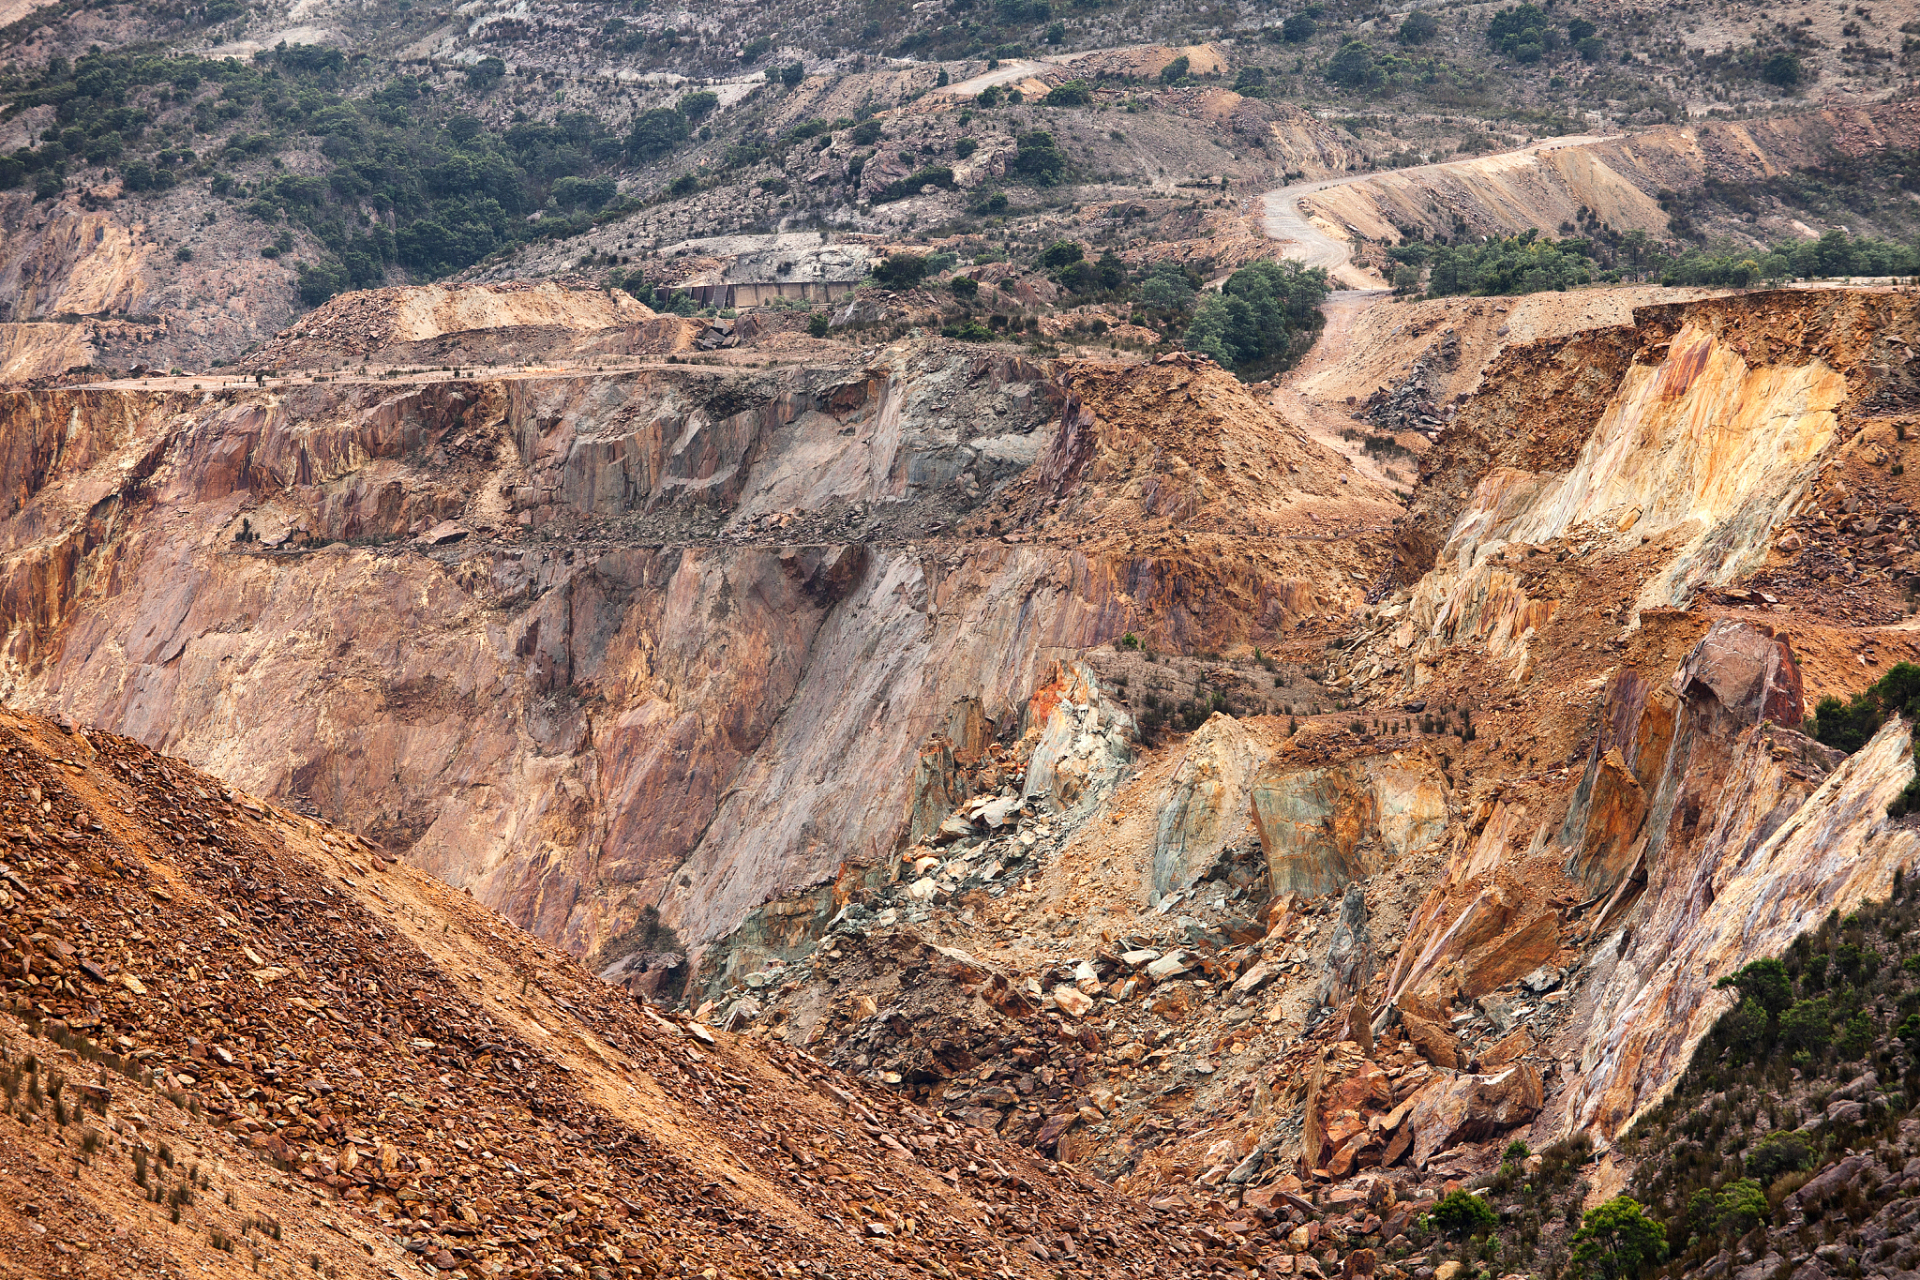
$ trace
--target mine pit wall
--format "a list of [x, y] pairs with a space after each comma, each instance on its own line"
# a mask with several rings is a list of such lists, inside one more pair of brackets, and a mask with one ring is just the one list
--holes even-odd
[[1920, 305], [1909, 295], [1885, 292], [1785, 290], [1636, 310], [1637, 325], [1511, 349], [1489, 370], [1485, 387], [1422, 463], [1423, 486], [1400, 544], [1416, 566], [1429, 553], [1433, 570], [1418, 580], [1399, 626], [1407, 688], [1418, 688], [1438, 653], [1452, 645], [1472, 642], [1503, 662], [1515, 682], [1529, 675], [1530, 632], [1551, 615], [1555, 601], [1530, 599], [1513, 570], [1531, 546], [1571, 539], [1581, 555], [1619, 555], [1653, 540], [1668, 548], [1664, 568], [1644, 583], [1633, 611], [1683, 604], [1701, 587], [1725, 585], [1761, 564], [1780, 525], [1803, 501], [1826, 453], [1839, 436], [1841, 412], [1889, 392], [1904, 400], [1914, 395], [1915, 374], [1890, 338], [1920, 325]]
[[[1234, 538], [1198, 535], [1178, 552], [1089, 551], [1046, 545], [704, 539], [622, 525], [700, 508], [722, 518], [788, 501], [913, 496], [924, 477], [951, 474], [953, 442], [928, 426], [891, 373], [811, 385], [767, 379], [743, 405], [718, 399], [710, 380], [648, 375], [178, 392], [55, 389], [2, 396], [0, 584], [8, 625], [0, 695], [21, 706], [126, 733], [264, 796], [306, 798], [328, 817], [385, 843], [543, 936], [590, 955], [653, 907], [696, 953], [744, 923], [784, 939], [817, 912], [762, 924], [761, 904], [885, 866], [907, 829], [920, 750], [969, 699], [993, 726], [1014, 725], [1059, 660], [1133, 629], [1160, 646], [1269, 639], [1296, 611], [1323, 607], [1314, 589], [1264, 565]], [[521, 520], [565, 534], [564, 542], [490, 541], [485, 532]], [[412, 540], [416, 529], [455, 519], [478, 531], [439, 549]], [[1035, 371], [1009, 361], [980, 373], [990, 389]]]
[[[1622, 636], [1656, 653], [1691, 629], [1686, 659], [1645, 668], [1630, 659], [1614, 671], [1601, 702], [1598, 735], [1566, 814], [1550, 828], [1497, 803], [1475, 816], [1387, 970], [1390, 1001], [1416, 1011], [1456, 989], [1472, 997], [1574, 943], [1586, 953], [1574, 1023], [1554, 1049], [1574, 1069], [1558, 1075], [1533, 1136], [1543, 1141], [1582, 1129], [1610, 1139], [1662, 1098], [1729, 1000], [1712, 983], [1752, 959], [1775, 954], [1828, 914], [1883, 895], [1920, 855], [1920, 835], [1886, 818], [1886, 805], [1914, 775], [1908, 728], [1897, 717], [1864, 749], [1845, 759], [1795, 732], [1805, 709], [1791, 649], [1760, 624], [1715, 623], [1665, 607], [1756, 568], [1834, 450], [1868, 418], [1920, 400], [1909, 352], [1920, 324], [1920, 302], [1894, 291], [1786, 290], [1639, 310], [1638, 326], [1508, 350], [1422, 467], [1427, 474], [1402, 545], [1432, 547], [1434, 563], [1397, 614], [1377, 667], [1409, 654], [1401, 680], [1417, 688], [1450, 647], [1499, 658], [1517, 685], [1529, 686], [1532, 633], [1559, 602], [1527, 597], [1519, 568], [1541, 542], [1620, 566], [1648, 540], [1661, 554], [1639, 559], [1639, 607], [1622, 615]], [[1590, 907], [1563, 931], [1550, 907], [1528, 903], [1516, 875], [1543, 856], [1559, 857]]]

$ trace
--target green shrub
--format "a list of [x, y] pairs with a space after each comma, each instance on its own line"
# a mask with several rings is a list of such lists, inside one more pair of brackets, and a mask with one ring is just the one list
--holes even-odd
[[1041, 187], [1057, 185], [1066, 178], [1069, 166], [1066, 155], [1059, 150], [1050, 132], [1036, 130], [1023, 133], [1018, 137], [1016, 153], [1011, 166], [1012, 172]]
[[1781, 1175], [1810, 1168], [1813, 1158], [1813, 1152], [1807, 1136], [1799, 1131], [1774, 1131], [1766, 1134], [1748, 1150], [1743, 1161], [1746, 1175], [1763, 1184], [1770, 1183]]
[[876, 283], [891, 289], [909, 289], [920, 283], [929, 272], [925, 256], [902, 252], [889, 255], [871, 267], [871, 274]]
[[1330, 290], [1326, 272], [1291, 262], [1258, 261], [1232, 274], [1221, 293], [1209, 294], [1198, 307], [1184, 337], [1188, 349], [1208, 356], [1220, 363], [1243, 373], [1290, 363], [1304, 353], [1326, 320], [1318, 307]]
[[1487, 1234], [1498, 1225], [1498, 1216], [1489, 1204], [1480, 1196], [1464, 1190], [1457, 1190], [1447, 1194], [1437, 1202], [1430, 1214], [1435, 1227], [1456, 1239], [1464, 1239]]
[[1408, 14], [1398, 27], [1397, 38], [1401, 43], [1409, 45], [1422, 45], [1434, 39], [1441, 31], [1439, 20], [1426, 10], [1416, 9]]
[[1643, 1273], [1664, 1259], [1667, 1247], [1666, 1233], [1660, 1224], [1644, 1216], [1640, 1203], [1627, 1196], [1619, 1196], [1585, 1212], [1581, 1227], [1570, 1237], [1572, 1265], [1580, 1274], [1602, 1280], [1628, 1280]]
[[1477, 245], [1435, 247], [1431, 253], [1427, 292], [1432, 296], [1471, 294], [1483, 296], [1512, 295], [1561, 290], [1591, 281], [1590, 245], [1584, 240], [1543, 240], [1531, 229], [1518, 236]]

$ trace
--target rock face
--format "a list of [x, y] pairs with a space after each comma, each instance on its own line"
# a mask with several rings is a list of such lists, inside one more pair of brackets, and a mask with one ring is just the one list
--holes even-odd
[[1247, 827], [1252, 782], [1265, 754], [1247, 728], [1234, 718], [1216, 713], [1188, 738], [1183, 757], [1156, 818], [1152, 859], [1152, 889], [1160, 894], [1187, 887], [1210, 869], [1220, 854]]
[[[1432, 569], [1416, 585], [1392, 640], [1412, 660], [1399, 663], [1399, 686], [1411, 692], [1446, 648], [1469, 644], [1482, 649], [1517, 683], [1527, 678], [1534, 638], [1552, 618], [1560, 601], [1542, 587], [1535, 557], [1543, 546], [1565, 544], [1580, 555], [1619, 555], [1652, 542], [1660, 550], [1657, 568], [1639, 572], [1634, 611], [1681, 604], [1702, 588], [1722, 586], [1761, 565], [1777, 529], [1809, 491], [1817, 460], [1835, 440], [1836, 412], [1850, 394], [1844, 368], [1908, 310], [1906, 302], [1836, 295], [1820, 300], [1783, 299], [1740, 308], [1716, 302], [1637, 310], [1638, 325], [1510, 350], [1488, 370], [1490, 394], [1471, 403], [1454, 441], [1473, 456], [1444, 456], [1424, 464], [1430, 469], [1463, 465], [1458, 493], [1438, 493], [1416, 508], [1420, 540], [1431, 537]], [[1512, 417], [1544, 403], [1548, 416], [1528, 450], [1510, 449]], [[1803, 315], [1811, 306], [1840, 344], [1813, 349]], [[1416, 563], [1425, 557], [1422, 546], [1408, 547]], [[1768, 333], [1758, 343], [1741, 333]]]
[[1685, 834], [1676, 827], [1691, 827], [1686, 815], [1711, 802], [1711, 787], [1726, 771], [1725, 753], [1742, 730], [1762, 720], [1796, 727], [1803, 717], [1801, 676], [1786, 642], [1753, 625], [1721, 619], [1700, 640], [1663, 687], [1651, 687], [1630, 667], [1616, 674], [1610, 686], [1598, 741], [1558, 837], [1569, 853], [1567, 871], [1595, 894], [1608, 892], [1651, 859], [1659, 862], [1670, 839]]
[[1412, 850], [1424, 847], [1441, 837], [1448, 819], [1447, 791], [1442, 775], [1430, 762], [1396, 753], [1322, 767], [1296, 768], [1277, 761], [1266, 766], [1255, 779], [1251, 793], [1254, 818], [1268, 862], [1275, 891], [1315, 895], [1334, 892], [1354, 880], [1374, 874]]
[[[363, 381], [184, 394], [105, 389], [13, 393], [0, 403], [9, 425], [0, 466], [0, 603], [8, 620], [4, 696], [147, 738], [261, 793], [309, 802], [555, 941], [596, 953], [655, 911], [693, 961], [773, 896], [833, 884], [847, 865], [882, 866], [954, 798], [946, 761], [927, 739], [944, 732], [956, 758], [1035, 730], [1027, 794], [1067, 812], [1094, 802], [1118, 779], [1130, 752], [1129, 716], [1055, 656], [1135, 633], [1269, 636], [1299, 609], [1354, 598], [1360, 547], [1304, 556], [1280, 539], [1251, 563], [1234, 537], [1085, 540], [1062, 512], [1120, 502], [1095, 476], [1135, 433], [1173, 427], [1140, 418], [1173, 376], [1220, 415], [1264, 414], [1223, 371], [1159, 366], [1100, 378], [1076, 394], [1019, 361], [940, 346], [899, 348], [872, 368], [729, 373], [683, 368], [601, 376]], [[1261, 484], [1275, 530], [1338, 514], [1343, 461], [1295, 441]], [[385, 300], [382, 322], [396, 343], [438, 323], [520, 322], [552, 300], [511, 292], [499, 298]], [[1164, 457], [1182, 518], [1212, 521], [1241, 497], [1194, 482], [1171, 433]], [[990, 529], [1037, 510], [1054, 541], [1010, 543]], [[919, 540], [964, 519], [980, 526], [959, 541]], [[1057, 407], [1075, 424], [1075, 448], [1056, 449]], [[1124, 484], [1152, 486], [1153, 474], [1130, 462]], [[1056, 683], [1059, 697], [1036, 710], [1029, 699]]]
[[[1836, 756], [1775, 721], [1799, 723], [1799, 674], [1784, 643], [1751, 627], [1720, 622], [1681, 663], [1669, 686], [1679, 705], [1675, 715], [1632, 682], [1622, 682], [1609, 702], [1607, 728], [1631, 726], [1652, 797], [1640, 861], [1645, 888], [1624, 880], [1614, 896], [1643, 893], [1636, 916], [1618, 946], [1599, 948], [1590, 977], [1597, 991], [1565, 1122], [1612, 1134], [1658, 1096], [1729, 1001], [1712, 983], [1753, 958], [1774, 954], [1832, 910], [1846, 911], [1864, 898], [1885, 895], [1896, 871], [1912, 868], [1920, 837], [1886, 818], [1886, 806], [1914, 774], [1906, 726], [1896, 717], [1866, 746], [1828, 773]], [[1607, 929], [1619, 916], [1608, 915], [1595, 928]]]
[[1064, 814], [1083, 814], [1101, 802], [1117, 784], [1132, 756], [1132, 720], [1128, 713], [1103, 695], [1091, 671], [1077, 664], [1049, 682], [1030, 714], [1044, 713], [1045, 718], [1026, 770], [1025, 798], [1028, 803], [1039, 801]]

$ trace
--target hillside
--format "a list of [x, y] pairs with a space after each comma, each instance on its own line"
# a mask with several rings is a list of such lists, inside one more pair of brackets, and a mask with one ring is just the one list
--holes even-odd
[[0, 1132], [7, 1184], [0, 1272], [10, 1275], [581, 1274], [651, 1277], [725, 1269], [731, 1275], [1179, 1274], [1186, 1245], [1100, 1183], [899, 1103], [776, 1041], [737, 1037], [639, 1003], [429, 876], [384, 859], [363, 840], [261, 802], [123, 739], [4, 712], [8, 833], [1, 940], [9, 1016], [0, 1016], [0, 1070], [10, 1122]]
[[[1645, 279], [1688, 250], [1748, 249], [1846, 231], [1910, 241], [1917, 227], [1905, 190], [1914, 129], [1899, 70], [1911, 59], [1911, 6], [1774, 21], [1689, 7], [1664, 32], [1645, 11], [1604, 5], [1574, 16], [1477, 4], [1415, 18], [1341, 3], [1245, 13], [1195, 30], [1189, 15], [1150, 5], [1124, 20], [1095, 6], [1001, 3], [979, 13], [939, 4], [803, 23], [788, 5], [619, 14], [601, 5], [447, 11], [391, 6], [93, 7], [62, 2], [34, 8], [0, 33], [9, 71], [0, 94], [0, 337], [14, 382], [80, 369], [225, 369], [334, 295], [441, 281], [557, 281], [622, 289], [653, 309], [725, 312], [779, 297], [807, 320], [850, 292], [888, 252], [943, 255], [982, 290], [827, 312], [830, 330], [989, 320], [1043, 348], [1094, 324], [1152, 343], [1180, 336], [1193, 289], [1266, 254], [1261, 196], [1284, 188], [1382, 279], [1394, 274], [1386, 252], [1406, 237], [1467, 238], [1528, 230], [1593, 241], [1604, 270]], [[1070, 276], [1040, 258], [1062, 240], [1080, 245], [1101, 276]], [[1172, 293], [1149, 288], [1156, 265], [1186, 269]], [[1304, 186], [1361, 175], [1367, 182], [1308, 192]], [[1596, 141], [1534, 152], [1571, 135]]]

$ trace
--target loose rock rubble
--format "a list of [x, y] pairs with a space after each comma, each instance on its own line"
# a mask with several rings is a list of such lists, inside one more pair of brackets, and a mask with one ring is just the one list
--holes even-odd
[[610, 1276], [1185, 1275], [1196, 1248], [1101, 1184], [847, 1076], [780, 1041], [745, 1041], [636, 1001], [432, 879], [384, 860], [363, 841], [271, 807], [123, 739], [0, 715], [5, 863], [0, 869], [0, 966], [9, 1016], [0, 1015], [0, 1073], [15, 1122], [0, 1127], [9, 1274], [286, 1274], [310, 1264], [327, 1275]]

